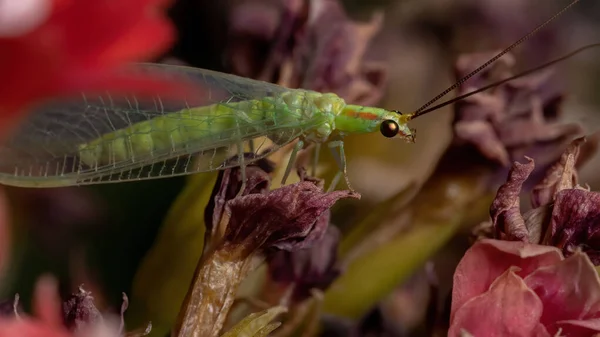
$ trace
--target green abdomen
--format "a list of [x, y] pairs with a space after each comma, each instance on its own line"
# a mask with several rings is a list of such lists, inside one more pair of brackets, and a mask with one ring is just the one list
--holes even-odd
[[90, 166], [96, 166], [126, 162], [150, 161], [156, 157], [166, 157], [184, 154], [188, 150], [223, 147], [240, 140], [260, 134], [264, 129], [283, 122], [290, 117], [285, 105], [276, 106], [268, 99], [225, 104], [218, 103], [209, 106], [186, 109], [156, 117], [146, 121], [135, 123], [128, 127], [105, 134], [94, 140], [79, 146], [79, 155], [82, 162]]

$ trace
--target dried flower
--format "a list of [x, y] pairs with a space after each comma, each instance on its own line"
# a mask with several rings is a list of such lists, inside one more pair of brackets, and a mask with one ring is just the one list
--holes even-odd
[[[511, 161], [526, 154], [535, 158], [540, 168], [553, 163], [573, 137], [582, 132], [582, 128], [575, 124], [566, 124], [557, 120], [564, 95], [556, 80], [552, 71], [547, 70], [512, 81], [485, 92], [479, 93], [456, 103], [454, 124], [455, 142], [461, 145], [468, 145], [477, 149], [488, 160], [507, 167]], [[460, 88], [459, 94], [464, 94], [495, 80], [499, 80], [513, 75], [511, 69], [515, 63], [513, 57], [508, 53], [491, 66], [472, 77], [467, 84]], [[455, 70], [457, 79], [462, 77], [487, 60], [494, 56], [496, 52], [464, 54], [457, 62]]]
[[[96, 308], [90, 293], [80, 288], [79, 292], [63, 303], [63, 316], [60, 310], [60, 299], [58, 295], [56, 281], [50, 277], [42, 277], [37, 283], [35, 291], [33, 304], [35, 317], [31, 317], [19, 315], [0, 316], [0, 337], [113, 337], [139, 337], [148, 335], [151, 325], [142, 331], [124, 332], [123, 314], [128, 305], [127, 297], [123, 294], [123, 304], [121, 310], [121, 321], [119, 325], [111, 316], [104, 318]], [[16, 299], [12, 307], [17, 307]]]
[[293, 287], [292, 299], [296, 302], [300, 302], [311, 297], [311, 292], [313, 289], [324, 290], [328, 288], [341, 272], [337, 259], [337, 252], [340, 235], [339, 230], [333, 226], [329, 226], [330, 212], [326, 211], [318, 220], [324, 224], [315, 226], [317, 228], [327, 228], [325, 234], [318, 240], [311, 242], [310, 247], [291, 251], [278, 251], [271, 255], [268, 260], [271, 278], [275, 282], [281, 285]]
[[87, 292], [80, 286], [79, 292], [73, 295], [63, 303], [63, 310], [66, 326], [73, 331], [79, 331], [85, 328], [89, 325], [103, 324], [103, 319], [101, 314], [94, 304], [94, 299], [91, 295], [91, 292]]
[[484, 239], [474, 244], [466, 253], [457, 268], [454, 277], [452, 297], [451, 324], [448, 336], [460, 336], [463, 331], [475, 336], [556, 336], [560, 332], [560, 336], [591, 336], [600, 331], [600, 325], [596, 317], [600, 314], [600, 279], [587, 255], [577, 252], [565, 260], [557, 248], [515, 241], [505, 241]]
[[318, 240], [325, 232], [327, 224], [320, 220], [323, 215], [338, 199], [358, 196], [348, 191], [324, 192], [321, 185], [312, 181], [304, 181], [269, 191], [270, 177], [267, 170], [272, 166], [263, 158], [246, 167], [247, 184], [244, 190], [238, 195], [242, 186], [240, 168], [232, 168], [221, 172], [213, 193], [213, 201], [209, 204], [206, 212], [207, 226], [207, 247], [181, 312], [176, 332], [185, 335], [191, 334], [207, 336], [215, 336], [219, 334], [233, 301], [237, 287], [256, 263], [264, 258], [265, 254], [274, 249], [292, 250], [304, 248]]
[[600, 246], [598, 240], [598, 236], [600, 208], [600, 193], [590, 191], [577, 185], [577, 174], [575, 166], [578, 162], [579, 153], [584, 145], [584, 137], [574, 140], [563, 154], [560, 160], [546, 172], [546, 177], [532, 190], [532, 204], [534, 208], [522, 214], [520, 208], [520, 194], [523, 183], [527, 180], [535, 165], [533, 160], [529, 158], [526, 164], [515, 163], [509, 175], [507, 183], [501, 186], [490, 209], [492, 224], [495, 229], [496, 237], [508, 240], [518, 240], [533, 243], [551, 245], [560, 248], [565, 256], [571, 256], [579, 247], [588, 255], [594, 264], [600, 264]]
[[240, 75], [276, 83], [288, 87], [309, 89], [324, 92], [335, 92], [354, 104], [372, 105], [383, 96], [383, 87], [387, 81], [385, 68], [380, 63], [364, 60], [364, 54], [372, 38], [380, 29], [383, 17], [382, 13], [376, 13], [370, 23], [361, 24], [351, 21], [338, 0], [282, 0], [274, 2], [256, 1], [242, 1], [232, 9], [229, 19], [231, 26], [227, 55], [231, 71]]

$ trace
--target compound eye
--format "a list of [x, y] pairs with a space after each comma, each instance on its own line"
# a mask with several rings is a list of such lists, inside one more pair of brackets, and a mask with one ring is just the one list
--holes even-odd
[[395, 121], [391, 120], [386, 120], [381, 123], [380, 130], [382, 135], [388, 138], [390, 138], [394, 137], [398, 134], [399, 130], [399, 126], [398, 125]]

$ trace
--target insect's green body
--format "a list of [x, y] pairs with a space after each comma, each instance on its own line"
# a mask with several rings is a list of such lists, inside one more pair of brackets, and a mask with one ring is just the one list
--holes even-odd
[[[396, 133], [408, 140], [412, 140], [412, 132], [406, 125], [410, 117], [383, 109], [349, 105], [335, 94], [296, 89], [288, 89], [267, 83], [204, 70], [160, 65], [143, 66], [170, 75], [183, 75], [204, 87], [202, 104], [190, 107], [187, 102], [177, 102], [175, 107], [164, 108], [162, 100], [154, 101], [154, 107], [140, 107], [137, 98], [125, 98], [119, 104], [112, 95], [92, 101], [86, 96], [73, 107], [61, 102], [57, 108], [43, 108], [0, 151], [0, 183], [30, 187], [46, 187], [137, 180], [211, 171], [244, 164], [241, 154], [256, 139], [267, 136], [275, 145], [267, 149], [259, 147], [255, 152], [255, 159], [267, 156], [279, 148], [297, 139], [304, 143], [326, 143], [334, 133], [340, 136], [378, 131], [383, 121], [393, 121], [398, 129]], [[230, 160], [233, 155], [238, 155], [238, 159]]]
[[380, 122], [385, 119], [398, 119], [398, 115], [382, 109], [348, 105], [338, 96], [330, 93], [326, 94], [302, 90], [284, 92], [280, 97], [259, 99], [227, 104], [215, 104], [207, 106], [185, 109], [146, 121], [136, 123], [130, 126], [107, 134], [79, 146], [79, 156], [87, 166], [102, 165], [127, 161], [135, 162], [137, 158], [151, 157], [153, 153], [170, 151], [174, 154], [184, 151], [193, 143], [217, 144], [225, 140], [253, 138], [264, 132], [266, 128], [279, 126], [282, 131], [282, 135], [272, 134], [268, 137], [278, 145], [285, 138], [285, 126], [304, 129], [303, 136], [307, 141], [320, 143], [325, 142], [334, 130], [344, 134], [370, 133], [378, 130]]

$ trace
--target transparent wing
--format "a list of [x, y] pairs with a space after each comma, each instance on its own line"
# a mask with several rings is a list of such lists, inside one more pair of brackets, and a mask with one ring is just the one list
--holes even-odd
[[[300, 136], [310, 120], [305, 123], [258, 120], [241, 128], [209, 127], [210, 132], [206, 133], [206, 123], [220, 124], [209, 115], [201, 122], [188, 124], [181, 115], [171, 114], [186, 108], [219, 104], [232, 106], [237, 102], [268, 97], [278, 97], [289, 89], [268, 83], [201, 69], [157, 64], [139, 64], [131, 70], [190, 84], [194, 89], [194, 94], [186, 97], [164, 96], [144, 97], [118, 92], [107, 92], [99, 94], [83, 93], [78, 97], [67, 97], [40, 105], [0, 147], [0, 184], [31, 187], [47, 187], [116, 182], [149, 179], [217, 170], [238, 165], [236, 160], [225, 161], [239, 153], [238, 145], [256, 154], [258, 159], [266, 156]], [[204, 128], [204, 136], [177, 146], [138, 155], [133, 150], [128, 158], [90, 165], [79, 157], [79, 146], [90, 142], [104, 135], [133, 125], [143, 121], [153, 121], [162, 116], [182, 119], [170, 124], [176, 127], [162, 132], [194, 132], [193, 128]], [[145, 132], [154, 132], [153, 127]], [[285, 108], [275, 105], [274, 109]], [[114, 142], [103, 146], [111, 147]]]

